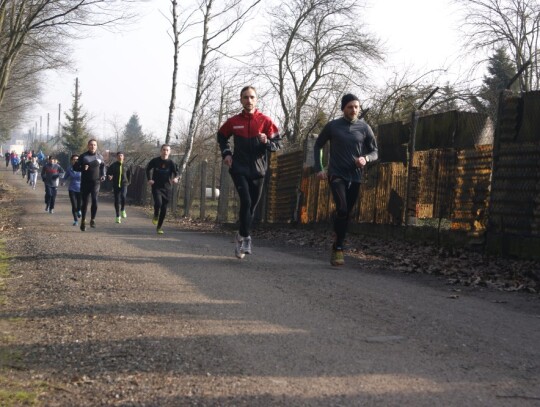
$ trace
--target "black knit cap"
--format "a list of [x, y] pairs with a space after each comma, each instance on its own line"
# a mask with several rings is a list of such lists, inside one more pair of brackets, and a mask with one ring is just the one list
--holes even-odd
[[359, 101], [358, 97], [353, 94], [350, 93], [343, 96], [341, 102], [341, 110], [343, 111], [345, 107], [349, 102], [354, 101]]

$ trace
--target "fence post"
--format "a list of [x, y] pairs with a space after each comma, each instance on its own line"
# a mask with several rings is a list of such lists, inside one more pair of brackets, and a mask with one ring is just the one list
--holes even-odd
[[201, 171], [200, 194], [200, 219], [203, 220], [205, 219], [206, 215], [205, 211], [206, 207], [206, 195], [207, 173], [207, 167], [208, 163], [207, 160], [203, 160], [201, 164]]
[[185, 177], [184, 194], [184, 216], [188, 218], [189, 218], [190, 214], [191, 193], [192, 193], [191, 185], [192, 179], [192, 170], [190, 166], [186, 167]]
[[216, 220], [217, 222], [224, 223], [228, 221], [229, 192], [230, 184], [231, 179], [228, 172], [228, 167], [223, 163], [221, 167], [220, 180], [220, 193], [218, 201], [217, 219]]
[[[416, 145], [416, 133], [420, 110], [421, 110], [427, 101], [438, 91], [439, 87], [436, 87], [423, 101], [417, 109], [415, 108], [412, 114], [411, 133], [409, 143], [409, 152], [407, 172], [407, 176], [406, 195], [404, 204], [405, 224], [405, 234], [409, 223], [409, 213], [411, 210], [409, 203], [411, 191], [411, 178], [413, 166], [413, 162]], [[412, 211], [416, 212], [416, 208], [413, 208]]]

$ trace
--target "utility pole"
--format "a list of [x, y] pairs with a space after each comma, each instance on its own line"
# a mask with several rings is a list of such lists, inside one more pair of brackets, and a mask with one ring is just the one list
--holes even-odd
[[60, 137], [61, 131], [61, 104], [59, 104], [58, 107], [58, 129], [57, 133], [58, 137]]

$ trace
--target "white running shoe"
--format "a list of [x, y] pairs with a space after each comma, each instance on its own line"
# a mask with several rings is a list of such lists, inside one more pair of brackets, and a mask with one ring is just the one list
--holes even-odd
[[235, 237], [235, 254], [237, 258], [242, 259], [246, 256], [245, 255], [243, 251], [242, 252], [243, 244], [243, 239], [238, 233]]
[[252, 251], [251, 242], [251, 236], [249, 236], [244, 238], [243, 237], [243, 241], [241, 251], [246, 254], [251, 255]]

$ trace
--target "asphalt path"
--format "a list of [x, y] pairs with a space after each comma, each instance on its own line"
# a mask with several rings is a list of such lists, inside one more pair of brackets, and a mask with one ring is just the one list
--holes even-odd
[[519, 298], [519, 305], [511, 294], [477, 295], [474, 291], [455, 295], [443, 284], [404, 276], [391, 270], [375, 270], [360, 262], [352, 262], [338, 269], [308, 249], [301, 251], [254, 239], [253, 254], [240, 261], [234, 257], [232, 235], [188, 231], [166, 222], [163, 236], [158, 236], [148, 216], [141, 208], [128, 206], [128, 218], [115, 225], [112, 202], [102, 199], [97, 218], [97, 228], [82, 232], [72, 225], [66, 189], [61, 187], [54, 215], [44, 212], [42, 183], [34, 192], [17, 176], [2, 170], [3, 179], [20, 191], [16, 202], [22, 209], [18, 232], [12, 235], [15, 242], [12, 250], [33, 250], [35, 257], [16, 260], [14, 266], [29, 269], [30, 262], [40, 263], [35, 273], [21, 273], [23, 277], [10, 284], [11, 295], [17, 295], [4, 310], [3, 318], [18, 317], [27, 321], [18, 331], [32, 333], [17, 344], [31, 373], [67, 387], [69, 392], [51, 392], [44, 399], [62, 406], [79, 399], [80, 405], [160, 405], [409, 406], [540, 406], [540, 309], [537, 297]]

